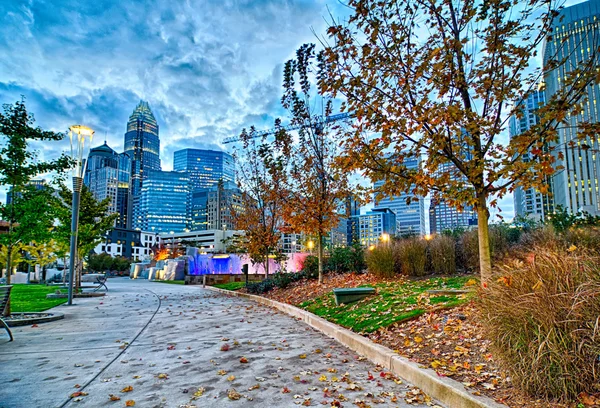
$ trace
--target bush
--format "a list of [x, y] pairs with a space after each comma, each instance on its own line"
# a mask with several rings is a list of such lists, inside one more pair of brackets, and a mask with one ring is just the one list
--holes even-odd
[[510, 376], [514, 384], [526, 392], [537, 397], [554, 398], [561, 400], [572, 400], [581, 392], [598, 392], [592, 388], [600, 382], [600, 320], [600, 257], [588, 250], [583, 249], [559, 250], [552, 246], [537, 246], [530, 249], [537, 257], [527, 262], [517, 261], [499, 268], [498, 280], [490, 283], [488, 290], [483, 289], [480, 298], [483, 322], [502, 367]]
[[252, 283], [248, 283], [247, 288], [248, 293], [255, 294], [263, 294], [268, 292], [275, 288], [275, 284], [273, 279], [265, 279], [264, 281]]
[[318, 278], [318, 257], [310, 255], [305, 258], [301, 270], [307, 278], [315, 279]]
[[332, 249], [327, 264], [327, 269], [332, 272], [343, 273], [354, 272], [361, 273], [365, 268], [364, 251], [361, 245], [354, 245], [350, 247], [337, 247]]
[[396, 262], [400, 267], [402, 274], [409, 276], [423, 276], [426, 274], [427, 258], [427, 242], [418, 238], [408, 238], [400, 241], [395, 244], [394, 247]]
[[379, 277], [386, 278], [390, 278], [394, 277], [396, 273], [394, 252], [391, 246], [377, 246], [366, 253], [366, 263], [369, 272]]
[[438, 236], [429, 242], [430, 255], [431, 261], [431, 269], [433, 273], [450, 275], [456, 273], [456, 257], [455, 240], [449, 236]]
[[[506, 255], [510, 248], [519, 242], [519, 238], [521, 234], [520, 230], [516, 228], [512, 228], [505, 224], [493, 224], [489, 226], [490, 248], [492, 259], [497, 260]], [[479, 250], [478, 229], [473, 229], [464, 233], [460, 241], [460, 246], [462, 251], [461, 258], [466, 269], [470, 271], [477, 271], [479, 268]]]

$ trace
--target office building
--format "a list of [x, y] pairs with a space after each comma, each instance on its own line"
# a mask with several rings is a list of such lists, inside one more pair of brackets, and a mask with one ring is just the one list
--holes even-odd
[[159, 131], [159, 127], [155, 118], [149, 106], [148, 102], [140, 101], [129, 118], [125, 135], [124, 148], [124, 152], [128, 154], [131, 159], [131, 193], [135, 198], [140, 194], [142, 186], [142, 181], [146, 176], [149, 171], [161, 170]]
[[431, 200], [429, 211], [430, 233], [433, 234], [438, 233], [438, 234], [448, 230], [461, 229], [468, 229], [477, 227], [477, 214], [473, 207], [468, 205], [461, 209], [457, 209], [456, 207], [450, 205], [442, 198], [433, 196]]
[[105, 143], [102, 145], [91, 149], [87, 161], [86, 172], [84, 176], [84, 182], [96, 200], [101, 201], [109, 197], [110, 201], [108, 211], [119, 215], [115, 222], [115, 226], [119, 228], [131, 228], [131, 205], [130, 178], [131, 160], [128, 154], [124, 153], [118, 154]]
[[[27, 187], [32, 187], [36, 190], [40, 190], [44, 189], [47, 185], [45, 179], [41, 179], [37, 180], [31, 180], [27, 183]], [[22, 192], [19, 192], [15, 194], [13, 194], [13, 187], [11, 186], [8, 191], [6, 197], [6, 205], [10, 205], [12, 203], [13, 195], [17, 197], [17, 198], [21, 198], [22, 196]]]
[[[596, 84], [590, 84], [587, 88], [587, 100], [582, 101], [580, 113], [567, 115], [565, 119], [568, 123], [558, 129], [559, 138], [555, 152], [557, 160], [555, 166], [563, 166], [554, 174], [552, 187], [555, 205], [561, 205], [572, 212], [583, 210], [595, 215], [600, 214], [599, 184], [600, 162], [598, 138], [577, 139], [578, 124], [582, 122], [598, 122], [600, 117], [600, 87]], [[559, 61], [566, 57], [566, 63], [546, 73], [544, 78], [546, 97], [546, 101], [550, 100], [551, 96], [564, 89], [566, 79], [571, 71], [585, 64], [592, 55], [597, 53], [597, 39], [600, 35], [600, 0], [591, 0], [561, 9], [552, 24], [552, 37], [546, 41], [544, 51], [544, 63], [554, 60]], [[563, 158], [558, 156], [562, 152]]]
[[226, 230], [235, 229], [235, 224], [234, 214], [241, 214], [243, 210], [242, 193], [235, 184], [231, 182], [223, 183], [220, 182], [214, 187], [208, 190], [207, 197], [207, 229], [211, 229]]
[[161, 241], [167, 248], [173, 248], [186, 245], [193, 246], [199, 248], [201, 252], [210, 253], [222, 253], [226, 251], [227, 240], [230, 240], [237, 236], [243, 236], [245, 231], [227, 230], [205, 230], [203, 231], [191, 231], [174, 233], [162, 234], [159, 236]]
[[228, 153], [221, 151], [201, 149], [184, 149], [175, 152], [173, 161], [174, 171], [179, 171], [186, 172], [189, 176], [192, 189], [207, 188], [215, 187], [220, 180], [226, 183], [231, 183], [235, 182], [235, 166], [233, 157]]
[[[413, 235], [420, 236], [425, 234], [425, 220], [424, 197], [415, 195], [410, 193], [403, 193], [398, 196], [384, 197], [377, 201], [377, 194], [374, 195], [375, 205], [375, 209], [379, 209], [388, 208], [395, 213], [398, 225], [397, 236], [408, 236]], [[403, 165], [408, 169], [418, 169], [421, 164], [421, 157], [416, 157], [408, 158], [404, 158]], [[383, 185], [384, 181], [379, 181], [374, 184], [375, 191]], [[410, 199], [410, 203], [406, 202]]]
[[366, 214], [353, 216], [347, 220], [348, 242], [349, 245], [357, 242], [364, 246], [369, 246], [380, 242], [384, 233], [391, 237], [397, 235], [397, 221], [396, 214], [388, 208], [378, 208], [368, 212]]
[[[542, 194], [534, 188], [524, 188], [519, 186], [515, 188], [513, 195], [515, 216], [529, 217], [539, 221], [545, 220], [547, 214], [553, 213], [553, 199], [551, 193], [551, 180], [548, 176], [545, 181], [549, 194]], [[519, 115], [512, 115], [509, 120], [509, 134], [511, 139], [527, 131], [533, 126], [539, 124], [539, 118], [535, 111], [545, 104], [545, 93], [542, 91], [534, 91], [525, 99], [516, 102], [516, 106], [520, 111]], [[523, 160], [527, 162], [532, 159], [530, 153], [523, 154]]]
[[94, 250], [96, 254], [106, 253], [114, 257], [118, 256], [122, 256], [135, 261], [148, 261], [152, 259], [153, 255], [153, 251], [157, 249], [160, 244], [160, 239], [159, 235], [140, 231], [120, 228], [114, 228], [106, 233], [102, 242], [98, 244]]
[[174, 233], [189, 230], [190, 218], [189, 212], [191, 195], [188, 174], [180, 172], [149, 171], [143, 180], [142, 187], [139, 197], [139, 205], [134, 208], [134, 229], [154, 233]]

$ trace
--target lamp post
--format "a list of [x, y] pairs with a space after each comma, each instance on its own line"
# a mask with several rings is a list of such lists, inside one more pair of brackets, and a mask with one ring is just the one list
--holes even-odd
[[388, 233], [384, 233], [381, 235], [381, 239], [385, 246], [387, 246], [390, 240], [390, 235]]
[[69, 134], [71, 149], [71, 157], [75, 163], [72, 180], [73, 180], [72, 213], [71, 228], [70, 251], [70, 267], [68, 295], [68, 305], [72, 305], [75, 268], [77, 253], [78, 221], [79, 219], [79, 208], [81, 192], [87, 161], [83, 164], [83, 158], [86, 145], [86, 138], [89, 138], [88, 149], [91, 144], [94, 131], [88, 127], [80, 125], [72, 125], [69, 130]]

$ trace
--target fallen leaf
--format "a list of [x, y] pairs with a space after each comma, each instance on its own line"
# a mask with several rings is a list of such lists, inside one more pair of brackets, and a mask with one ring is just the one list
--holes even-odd
[[240, 363], [248, 363], [248, 361], [246, 357], [243, 357], [239, 359]]
[[127, 386], [120, 391], [122, 392], [129, 392], [133, 391], [133, 387], [130, 385], [128, 386]]
[[133, 400], [127, 400], [125, 404], [126, 407], [131, 407], [135, 406], [135, 401]]
[[109, 400], [112, 401], [118, 401], [122, 399], [118, 396], [111, 394], [109, 394]]
[[232, 389], [228, 391], [228, 398], [231, 400], [238, 400], [241, 398], [241, 394], [236, 391], [235, 389]]
[[231, 375], [227, 377], [227, 380], [231, 382], [232, 381], [234, 381], [236, 377], [233, 375]]

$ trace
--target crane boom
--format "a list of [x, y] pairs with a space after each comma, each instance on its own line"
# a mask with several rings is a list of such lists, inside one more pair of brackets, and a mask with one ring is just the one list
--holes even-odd
[[[350, 119], [355, 116], [353, 112], [346, 112], [324, 117], [319, 117], [313, 124], [291, 125], [283, 126], [282, 128], [289, 131], [304, 128], [311, 126], [316, 126], [333, 122], [343, 120]], [[256, 132], [249, 138], [257, 138], [267, 136], [275, 133], [281, 128], [273, 128], [268, 130]], [[241, 140], [239, 136], [228, 137], [222, 142], [225, 144], [237, 142]]]

